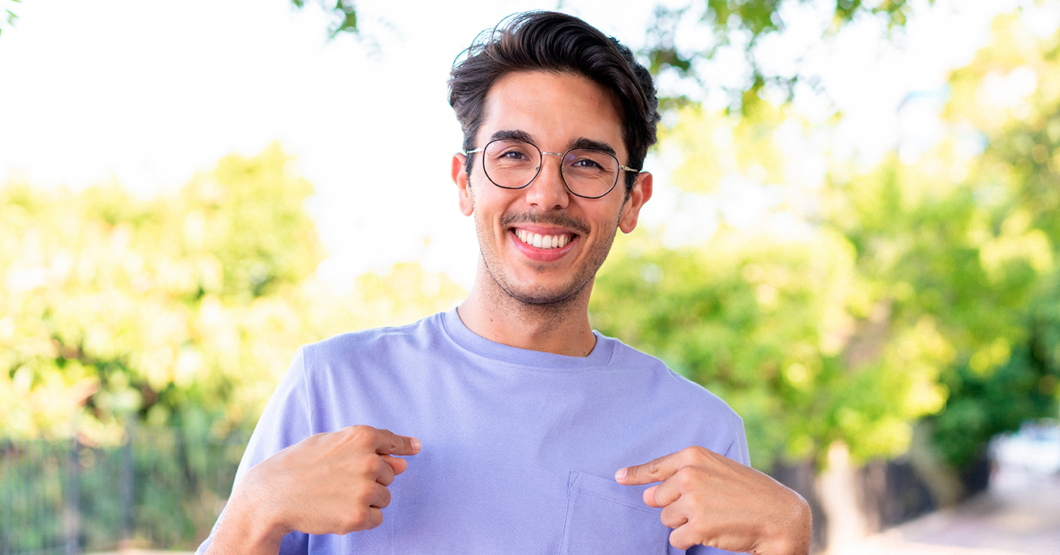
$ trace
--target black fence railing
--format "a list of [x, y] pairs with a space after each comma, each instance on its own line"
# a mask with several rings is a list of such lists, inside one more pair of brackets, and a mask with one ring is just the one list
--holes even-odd
[[90, 550], [111, 550], [120, 546], [193, 549], [208, 533], [231, 490], [235, 472], [248, 437], [242, 432], [223, 438], [199, 437], [181, 428], [131, 430], [125, 443], [117, 447], [95, 448], [71, 441], [0, 441], [0, 555], [64, 553], [75, 554]]

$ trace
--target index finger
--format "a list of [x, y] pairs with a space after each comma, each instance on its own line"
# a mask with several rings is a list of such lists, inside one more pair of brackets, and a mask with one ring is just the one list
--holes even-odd
[[401, 456], [414, 455], [420, 451], [421, 447], [420, 441], [413, 437], [398, 435], [391, 432], [385, 429], [377, 429], [375, 446], [377, 454], [384, 455], [397, 455]]
[[624, 485], [642, 485], [665, 480], [674, 474], [681, 466], [678, 460], [678, 453], [673, 453], [642, 464], [619, 469], [615, 475], [615, 480]]

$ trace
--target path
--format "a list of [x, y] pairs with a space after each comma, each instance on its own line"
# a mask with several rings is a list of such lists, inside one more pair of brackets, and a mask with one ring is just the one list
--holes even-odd
[[831, 551], [833, 555], [1060, 555], [1060, 475], [1043, 476], [1011, 469], [995, 475], [988, 491], [955, 508], [936, 512], [886, 531], [862, 541]]

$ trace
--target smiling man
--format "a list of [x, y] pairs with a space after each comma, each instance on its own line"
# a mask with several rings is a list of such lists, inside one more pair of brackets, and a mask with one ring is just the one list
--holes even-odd
[[473, 291], [458, 308], [406, 326], [345, 334], [301, 349], [258, 423], [239, 470], [234, 491], [210, 539], [199, 550], [211, 553], [652, 553], [737, 551], [782, 555], [808, 553], [810, 512], [800, 496], [750, 467], [741, 420], [720, 399], [669, 370], [662, 362], [591, 330], [587, 309], [594, 279], [618, 231], [631, 232], [652, 192], [652, 175], [640, 170], [659, 118], [652, 78], [625, 48], [577, 18], [545, 11], [516, 15], [476, 41], [450, 74], [450, 99], [465, 134], [463, 150], [453, 158], [451, 171], [463, 215], [474, 217], [481, 253]]

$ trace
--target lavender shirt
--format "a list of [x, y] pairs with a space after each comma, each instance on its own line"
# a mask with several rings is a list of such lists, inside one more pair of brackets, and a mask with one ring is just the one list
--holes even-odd
[[[379, 528], [345, 535], [310, 536], [296, 532], [285, 537], [281, 553], [548, 553], [674, 553], [657, 509], [644, 505], [641, 494], [647, 486], [622, 486], [613, 479], [614, 472], [697, 444], [748, 465], [747, 447], [741, 419], [718, 397], [668, 369], [662, 362], [601, 334], [589, 357], [572, 357], [520, 349], [492, 342], [469, 331], [454, 309], [403, 327], [347, 333], [300, 349], [261, 417], [242, 460], [237, 478], [258, 462], [312, 434], [337, 430], [359, 423], [419, 438], [423, 447], [391, 485], [392, 501]], [[721, 553], [714, 549], [696, 547], [689, 553]]]

